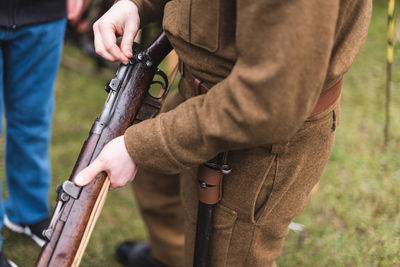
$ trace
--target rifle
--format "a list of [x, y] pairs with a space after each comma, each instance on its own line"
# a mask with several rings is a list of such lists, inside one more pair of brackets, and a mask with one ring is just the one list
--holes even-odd
[[[57, 204], [48, 229], [43, 234], [48, 241], [42, 250], [36, 263], [37, 267], [50, 266], [78, 266], [80, 262], [92, 231], [104, 203], [110, 182], [105, 172], [100, 173], [88, 186], [78, 187], [73, 182], [74, 177], [94, 160], [106, 144], [111, 140], [123, 134], [130, 125], [155, 116], [160, 108], [160, 101], [150, 96], [148, 92], [150, 85], [154, 83], [160, 84], [164, 90], [163, 95], [168, 91], [168, 79], [165, 74], [157, 68], [161, 61], [172, 49], [166, 36], [164, 32], [146, 49], [135, 43], [133, 47], [133, 56], [128, 65], [121, 64], [114, 78], [107, 84], [105, 89], [109, 93], [101, 114], [94, 122], [87, 138], [84, 143], [69, 180], [57, 187], [58, 196]], [[164, 81], [153, 81], [154, 75], [160, 75]]]

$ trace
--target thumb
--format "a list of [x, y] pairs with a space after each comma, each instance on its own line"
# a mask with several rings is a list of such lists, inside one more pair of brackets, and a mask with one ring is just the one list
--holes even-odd
[[135, 25], [134, 23], [130, 23], [125, 26], [124, 31], [121, 42], [120, 47], [123, 53], [129, 58], [130, 58], [133, 56], [132, 49], [133, 44], [135, 36], [136, 36], [138, 29]]
[[79, 186], [84, 186], [88, 184], [101, 172], [105, 170], [104, 166], [101, 160], [97, 157], [91, 164], [77, 174], [74, 179], [74, 183]]

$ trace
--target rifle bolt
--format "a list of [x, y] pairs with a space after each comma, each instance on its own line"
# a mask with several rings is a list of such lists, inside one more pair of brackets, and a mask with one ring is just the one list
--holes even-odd
[[137, 58], [140, 62], [143, 58], [143, 55], [144, 54], [140, 53], [137, 55]]
[[147, 67], [151, 67], [152, 66], [152, 62], [150, 61], [146, 61], [146, 65]]

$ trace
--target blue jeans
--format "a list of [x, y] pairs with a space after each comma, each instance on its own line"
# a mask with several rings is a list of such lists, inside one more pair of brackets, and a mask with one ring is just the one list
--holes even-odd
[[[4, 203], [0, 200], [0, 230], [3, 225], [4, 211], [12, 222], [29, 224], [38, 222], [48, 216], [49, 211], [48, 196], [50, 185], [50, 169], [49, 148], [51, 132], [51, 124], [54, 102], [54, 83], [60, 61], [64, 36], [66, 20], [62, 19], [52, 22], [13, 29], [0, 28], [0, 98], [6, 121], [5, 142], [5, 155], [6, 181], [8, 192], [8, 197]], [[0, 246], [2, 240], [0, 235]]]

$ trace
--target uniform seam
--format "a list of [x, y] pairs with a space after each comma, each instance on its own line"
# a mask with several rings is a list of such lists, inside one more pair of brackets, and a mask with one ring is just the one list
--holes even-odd
[[228, 256], [230, 252], [231, 249], [232, 237], [234, 234], [234, 230], [237, 226], [237, 221], [239, 220], [238, 217], [236, 217], [233, 223], [232, 227], [232, 231], [229, 237], [229, 241], [227, 250], [226, 254], [226, 258], [224, 262], [225, 262], [224, 266], [227, 266], [228, 261], [229, 257]]
[[[262, 181], [261, 182], [257, 189], [257, 194], [254, 199], [252, 203], [252, 210], [250, 216], [251, 214], [251, 222], [252, 224], [256, 224], [257, 223], [256, 221], [255, 206], [257, 202], [258, 197], [264, 184], [273, 165], [275, 156], [273, 154], [269, 156], [271, 157], [270, 162], [266, 168], [265, 168]], [[267, 205], [269, 197], [268, 198], [265, 203], [265, 205]], [[276, 177], [276, 175], [275, 174], [274, 177], [274, 181]], [[272, 194], [272, 191], [271, 192]]]
[[257, 226], [256, 224], [251, 225], [253, 226], [252, 232], [251, 241], [248, 248], [244, 262], [245, 263], [249, 262], [248, 261], [249, 255], [254, 242], [255, 230]]

